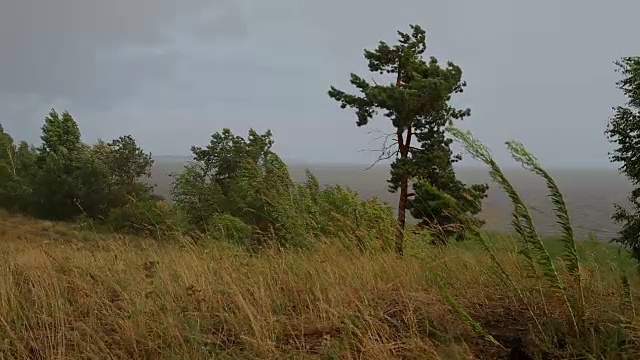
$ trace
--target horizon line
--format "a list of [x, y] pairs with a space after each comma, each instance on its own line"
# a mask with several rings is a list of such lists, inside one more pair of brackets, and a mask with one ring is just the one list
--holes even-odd
[[[283, 158], [283, 161], [288, 165], [298, 166], [303, 165], [316, 166], [361, 167], [366, 168], [378, 168], [391, 166], [389, 165], [391, 164], [383, 163], [376, 164], [372, 167], [372, 163], [354, 162], [318, 161], [313, 161], [297, 159], [291, 159]], [[592, 165], [580, 165], [556, 164], [544, 166], [548, 169], [592, 170], [605, 170], [618, 171], [618, 168], [614, 166]], [[177, 159], [188, 160], [193, 157], [189, 155], [152, 155], [152, 157], [162, 160], [162, 158], [169, 159]], [[457, 168], [468, 169], [487, 169], [485, 165], [476, 163], [472, 164], [458, 164], [453, 165]], [[522, 168], [522, 166], [516, 163], [501, 165], [502, 168], [507, 169]]]

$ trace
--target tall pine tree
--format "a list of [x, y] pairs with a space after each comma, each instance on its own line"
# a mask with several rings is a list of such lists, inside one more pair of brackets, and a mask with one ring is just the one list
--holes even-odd
[[[470, 109], [457, 109], [449, 104], [453, 94], [462, 92], [467, 83], [461, 80], [462, 70], [450, 61], [446, 67], [441, 67], [436, 58], [432, 57], [426, 62], [422, 56], [426, 49], [426, 33], [419, 25], [410, 25], [411, 34], [398, 31], [398, 44], [391, 46], [382, 40], [376, 49], [363, 51], [370, 71], [394, 76], [394, 81], [386, 84], [370, 83], [352, 72], [350, 82], [360, 91], [359, 95], [349, 94], [332, 86], [328, 92], [329, 96], [339, 102], [343, 109], [349, 107], [356, 110], [357, 126], [365, 126], [379, 111], [390, 120], [395, 130], [393, 146], [382, 151], [396, 157], [391, 167], [390, 191], [395, 192], [399, 190], [396, 243], [396, 251], [402, 254], [407, 209], [412, 209], [413, 215], [420, 218], [423, 225], [436, 225], [445, 229], [461, 218], [460, 214], [477, 213], [487, 189], [486, 185], [480, 185], [469, 188], [457, 180], [451, 164], [460, 159], [459, 155], [453, 156], [450, 149], [451, 140], [445, 136], [445, 128], [454, 119], [462, 119], [470, 114]], [[409, 193], [410, 182], [414, 183], [414, 192]]]

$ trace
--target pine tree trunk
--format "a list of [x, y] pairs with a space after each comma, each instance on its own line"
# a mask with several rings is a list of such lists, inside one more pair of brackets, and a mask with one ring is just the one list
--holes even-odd
[[[404, 233], [406, 222], [406, 212], [408, 201], [408, 194], [409, 178], [408, 174], [403, 174], [401, 178], [400, 187], [400, 195], [398, 203], [397, 225], [397, 229], [395, 242], [396, 251], [399, 255], [403, 255]], [[404, 159], [408, 158], [412, 135], [412, 126], [410, 123], [406, 129], [406, 139], [403, 135], [403, 130], [399, 130], [397, 134], [397, 139], [399, 150], [400, 159]], [[399, 88], [402, 87], [401, 72], [398, 71], [395, 85]], [[398, 67], [400, 68], [400, 63]]]
[[403, 255], [404, 230], [406, 222], [406, 212], [408, 196], [408, 181], [407, 176], [403, 176], [400, 186], [400, 195], [398, 205], [397, 223], [396, 244], [396, 251], [399, 255]]
[[[400, 255], [404, 254], [403, 253], [404, 231], [406, 223], [406, 212], [409, 194], [408, 195], [409, 178], [408, 174], [403, 174], [401, 178], [400, 187], [400, 195], [398, 203], [397, 225], [396, 240], [396, 252]], [[403, 139], [403, 133], [398, 133], [399, 154], [401, 159], [405, 159], [408, 158], [412, 134], [412, 127], [409, 126], [406, 133], [406, 138]]]

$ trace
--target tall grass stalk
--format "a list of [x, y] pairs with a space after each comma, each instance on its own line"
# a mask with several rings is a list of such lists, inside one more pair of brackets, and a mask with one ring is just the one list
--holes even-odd
[[562, 297], [570, 314], [577, 335], [579, 330], [572, 306], [567, 295], [565, 288], [561, 281], [554, 264], [536, 229], [528, 209], [513, 186], [508, 180], [498, 165], [493, 158], [489, 149], [479, 141], [468, 131], [463, 131], [454, 127], [449, 127], [449, 131], [464, 147], [472, 156], [488, 165], [490, 169], [490, 175], [494, 181], [500, 185], [509, 197], [514, 206], [513, 223], [525, 246], [524, 250], [537, 264], [541, 270], [543, 276]]
[[545, 180], [549, 192], [548, 196], [552, 201], [554, 212], [558, 220], [557, 221], [561, 229], [562, 234], [561, 239], [564, 249], [563, 257], [565, 261], [568, 272], [572, 275], [579, 290], [580, 304], [581, 312], [585, 306], [585, 302], [578, 256], [575, 237], [564, 198], [553, 178], [541, 166], [535, 156], [528, 151], [521, 142], [513, 141], [508, 141], [506, 144], [512, 155], [515, 160], [522, 164], [524, 168], [533, 172], [541, 177]]
[[515, 232], [522, 239], [521, 248], [518, 253], [523, 256], [526, 261], [524, 267], [531, 272], [539, 284], [538, 289], [540, 297], [546, 313], [548, 311], [544, 294], [542, 290], [542, 283], [541, 276], [534, 260], [533, 252], [531, 243], [528, 239], [528, 233], [524, 225], [522, 214], [528, 212], [526, 207], [515, 190], [493, 158], [488, 148], [478, 141], [474, 139], [471, 133], [463, 132], [456, 128], [449, 128], [450, 133], [461, 142], [467, 151], [475, 158], [481, 161], [489, 166], [489, 173], [492, 179], [503, 188], [511, 200], [514, 206], [512, 214], [511, 224]]
[[624, 299], [623, 300], [625, 304], [629, 309], [632, 314], [634, 320], [636, 316], [636, 315], [633, 296], [630, 285], [629, 280], [627, 276], [623, 271], [621, 274], [621, 281]]

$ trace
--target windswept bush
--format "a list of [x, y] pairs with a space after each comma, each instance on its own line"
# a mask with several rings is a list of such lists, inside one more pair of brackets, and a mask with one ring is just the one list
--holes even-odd
[[178, 217], [174, 209], [164, 199], [148, 198], [138, 201], [132, 201], [123, 206], [112, 209], [109, 213], [106, 219], [106, 223], [113, 231], [151, 237], [157, 239], [172, 238], [180, 232]]
[[[211, 234], [210, 237], [217, 238], [220, 233], [233, 233], [234, 242], [245, 244], [253, 248], [271, 244], [299, 247], [309, 245], [309, 239], [320, 237], [356, 240], [362, 245], [376, 241], [389, 242], [395, 228], [391, 207], [377, 200], [360, 201], [356, 193], [340, 187], [321, 188], [316, 178], [308, 171], [306, 183], [295, 185], [285, 164], [271, 149], [273, 142], [270, 130], [261, 135], [251, 129], [247, 139], [235, 135], [227, 128], [221, 132], [213, 134], [207, 148], [192, 147], [194, 159], [174, 181], [173, 198], [178, 209], [184, 217], [190, 231]], [[240, 239], [241, 235], [249, 238]]]
[[307, 180], [302, 184], [298, 185], [298, 194], [301, 199], [306, 199], [304, 208], [310, 227], [316, 236], [333, 239], [337, 241], [344, 240], [346, 245], [353, 244], [353, 239], [359, 248], [368, 248], [379, 246], [389, 248], [393, 246], [396, 226], [396, 220], [391, 206], [376, 198], [361, 200], [355, 191], [338, 185], [328, 187], [321, 189], [318, 180], [311, 172], [307, 170]]
[[236, 218], [252, 228], [252, 239], [271, 239], [285, 243], [292, 243], [299, 241], [293, 237], [305, 234], [295, 229], [295, 211], [285, 203], [290, 197], [293, 185], [286, 166], [277, 155], [270, 150], [273, 143], [270, 132], [259, 134], [251, 129], [248, 139], [233, 135], [229, 129], [225, 129], [220, 133], [213, 134], [207, 148], [192, 147], [194, 159], [181, 174], [177, 175], [172, 193], [177, 207], [185, 215], [185, 219], [192, 231], [207, 233], [213, 230], [210, 227], [221, 214]]
[[218, 213], [209, 218], [207, 226], [208, 231], [207, 236], [212, 239], [218, 241], [225, 242], [251, 249], [256, 245], [252, 243], [253, 239], [253, 228], [238, 218], [229, 214]]

